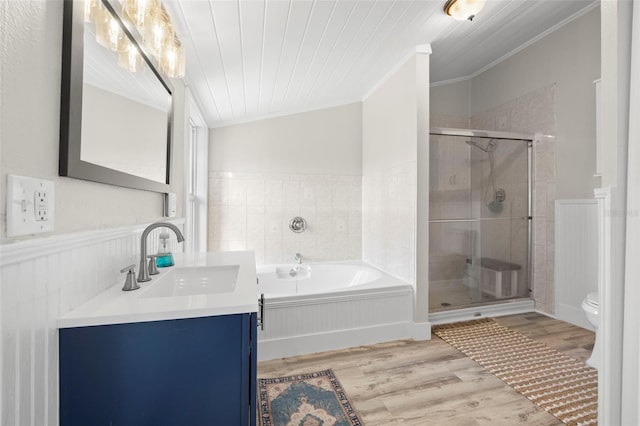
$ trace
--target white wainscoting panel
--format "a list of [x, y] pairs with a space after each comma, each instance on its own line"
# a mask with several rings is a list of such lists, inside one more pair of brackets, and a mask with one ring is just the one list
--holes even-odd
[[411, 337], [413, 332], [413, 293], [410, 286], [389, 289], [313, 295], [294, 298], [266, 299], [264, 319], [265, 327], [258, 335], [258, 360], [266, 360], [338, 349]]
[[594, 198], [585, 200], [557, 200], [555, 206], [556, 225], [555, 230], [556, 249], [555, 276], [555, 313], [557, 318], [585, 328], [592, 329], [584, 314], [581, 305], [582, 301], [589, 292], [598, 292], [598, 233], [597, 202]]
[[[119, 272], [123, 267], [136, 262], [139, 256], [140, 236], [146, 224], [129, 227], [56, 236], [19, 242], [0, 246], [0, 328], [2, 344], [0, 358], [0, 399], [1, 426], [26, 425], [58, 425], [58, 349], [57, 318], [77, 307], [109, 287], [124, 281], [124, 275]], [[149, 253], [157, 252], [158, 228], [149, 234]], [[182, 250], [171, 233], [174, 252]], [[184, 220], [171, 221], [182, 229]]]

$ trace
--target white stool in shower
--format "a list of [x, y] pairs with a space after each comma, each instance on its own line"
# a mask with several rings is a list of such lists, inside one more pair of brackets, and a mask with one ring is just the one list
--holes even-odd
[[[483, 270], [487, 271], [493, 275], [493, 281], [494, 283], [492, 291], [483, 287], [483, 290], [497, 298], [513, 297], [517, 296], [518, 290], [518, 273], [521, 269], [521, 265], [495, 259], [483, 257], [479, 259], [480, 267]], [[503, 277], [505, 273], [510, 273], [510, 283], [508, 294], [504, 294], [503, 284], [504, 280]], [[469, 258], [466, 262], [470, 262]]]

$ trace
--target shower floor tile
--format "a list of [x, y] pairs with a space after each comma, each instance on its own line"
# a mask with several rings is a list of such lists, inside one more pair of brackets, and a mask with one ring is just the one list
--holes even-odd
[[470, 305], [474, 303], [496, 301], [495, 297], [484, 293], [479, 296], [477, 290], [470, 287], [462, 280], [442, 280], [440, 281], [430, 281], [429, 286], [429, 311], [434, 312], [451, 309], [457, 307]]

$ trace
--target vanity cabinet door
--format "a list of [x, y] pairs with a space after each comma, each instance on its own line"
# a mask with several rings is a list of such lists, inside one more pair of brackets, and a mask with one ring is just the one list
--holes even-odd
[[255, 334], [255, 313], [212, 317], [60, 329], [60, 425], [67, 425], [185, 425], [255, 425], [255, 346], [251, 336]]

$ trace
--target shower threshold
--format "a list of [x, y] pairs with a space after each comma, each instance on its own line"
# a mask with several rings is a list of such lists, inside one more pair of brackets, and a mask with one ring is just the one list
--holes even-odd
[[440, 308], [429, 313], [429, 321], [432, 325], [445, 324], [476, 319], [519, 314], [533, 312], [535, 311], [534, 301], [530, 298], [514, 298], [475, 304], [459, 307], [450, 307], [446, 309]]

